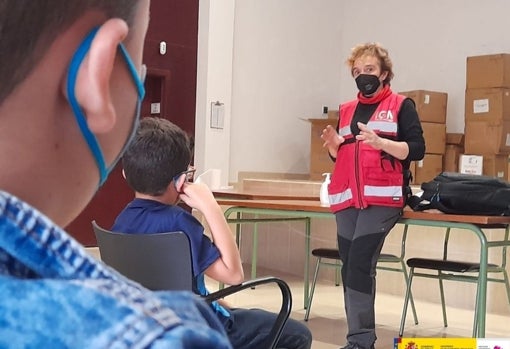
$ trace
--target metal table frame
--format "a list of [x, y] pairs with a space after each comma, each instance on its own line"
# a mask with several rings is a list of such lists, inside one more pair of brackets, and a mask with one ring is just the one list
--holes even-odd
[[[333, 214], [329, 212], [329, 208], [321, 207], [319, 203], [310, 201], [260, 200], [247, 200], [225, 199], [218, 198], [218, 204], [228, 206], [224, 213], [227, 222], [236, 224], [236, 241], [239, 245], [241, 238], [241, 224], [250, 223], [254, 224], [254, 245], [252, 259], [252, 278], [256, 277], [256, 264], [258, 244], [256, 241], [257, 235], [256, 225], [259, 223], [285, 221], [305, 221], [305, 255], [304, 278], [304, 307], [306, 308], [307, 300], [309, 296], [309, 270], [311, 223], [311, 218], [334, 218]], [[487, 269], [489, 249], [495, 247], [510, 246], [510, 241], [506, 240], [488, 241], [486, 236], [482, 229], [493, 224], [503, 224], [510, 225], [510, 217], [490, 216], [471, 216], [449, 215], [437, 213], [405, 211], [398, 223], [408, 226], [454, 228], [469, 231], [476, 235], [480, 243], [480, 262], [479, 280], [477, 284], [477, 290], [479, 299], [477, 312], [476, 329], [477, 338], [485, 338], [485, 330], [487, 294]], [[253, 215], [253, 217], [243, 217], [243, 215]]]

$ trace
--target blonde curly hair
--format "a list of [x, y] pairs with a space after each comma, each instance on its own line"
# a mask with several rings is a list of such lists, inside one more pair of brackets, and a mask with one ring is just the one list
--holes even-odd
[[366, 43], [357, 45], [351, 49], [351, 54], [346, 61], [346, 63], [352, 71], [355, 61], [360, 58], [366, 56], [371, 56], [375, 57], [379, 60], [381, 68], [381, 73], [387, 72], [387, 76], [382, 83], [389, 85], [394, 75], [392, 68], [393, 68], [393, 63], [389, 57], [388, 50], [384, 48], [381, 44], [372, 42], [373, 43]]

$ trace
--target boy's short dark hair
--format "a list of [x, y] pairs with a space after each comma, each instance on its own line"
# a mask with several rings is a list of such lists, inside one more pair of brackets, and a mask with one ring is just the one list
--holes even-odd
[[96, 10], [103, 12], [109, 18], [117, 17], [126, 20], [128, 24], [132, 23], [138, 0], [6, 0], [2, 0], [0, 4], [0, 75], [2, 79], [0, 86], [0, 104], [8, 96], [17, 85], [27, 77], [32, 69], [44, 55], [51, 45], [58, 33], [63, 31], [87, 11]]
[[122, 163], [127, 182], [134, 191], [144, 194], [155, 196], [162, 195], [177, 174], [187, 170], [191, 160], [191, 154], [188, 137], [184, 131], [176, 125], [166, 119], [153, 117], [146, 117], [141, 120], [139, 128], [137, 130], [135, 138], [123, 156]]

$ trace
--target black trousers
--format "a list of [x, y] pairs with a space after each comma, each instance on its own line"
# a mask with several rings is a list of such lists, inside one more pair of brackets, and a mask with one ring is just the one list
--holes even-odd
[[376, 265], [386, 236], [398, 221], [402, 212], [401, 208], [377, 206], [371, 206], [362, 210], [354, 208], [349, 208], [336, 213], [337, 233], [339, 252], [342, 263], [342, 275], [344, 295], [344, 302], [348, 327], [347, 339], [349, 343], [357, 344], [363, 348], [369, 348], [376, 342], [375, 323], [375, 315]]

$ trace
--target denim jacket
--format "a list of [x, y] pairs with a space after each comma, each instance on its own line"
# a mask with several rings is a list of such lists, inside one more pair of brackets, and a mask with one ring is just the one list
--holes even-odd
[[152, 292], [125, 278], [89, 255], [82, 246], [43, 215], [20, 200], [0, 190], [0, 348], [109, 348], [170, 348], [174, 349], [187, 348], [231, 348], [222, 326], [206, 304], [190, 292]]

